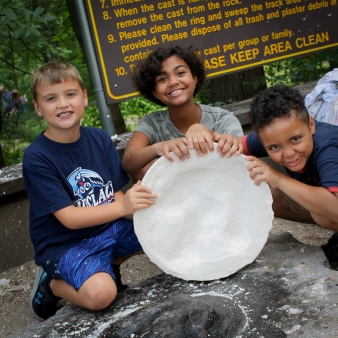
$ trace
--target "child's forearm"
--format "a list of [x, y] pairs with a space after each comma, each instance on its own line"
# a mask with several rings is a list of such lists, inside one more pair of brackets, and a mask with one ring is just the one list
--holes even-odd
[[322, 187], [318, 187], [310, 186], [306, 184], [300, 182], [287, 176], [283, 175], [283, 176], [278, 185], [278, 189], [282, 191], [286, 194], [291, 198], [301, 205], [311, 213], [330, 220], [334, 222], [338, 222], [338, 197], [334, 194], [330, 192], [326, 189]]
[[125, 209], [123, 201], [116, 201], [110, 204], [88, 207], [80, 207], [70, 206], [57, 211], [54, 214], [57, 219], [66, 227], [73, 230], [78, 229], [101, 225], [102, 224], [113, 221], [117, 219], [125, 216], [128, 214]]
[[113, 221], [119, 218], [131, 215], [136, 211], [142, 209], [147, 208], [154, 204], [157, 197], [157, 195], [152, 193], [148, 188], [141, 185], [141, 182], [137, 182], [133, 187], [126, 192], [125, 196], [121, 190], [114, 193], [115, 201], [109, 204], [87, 207], [80, 207], [70, 206], [57, 211], [54, 215], [64, 226], [70, 229], [78, 229], [101, 225], [102, 224]]
[[155, 159], [159, 157], [158, 156], [153, 146], [147, 146], [147, 147], [136, 149], [131, 150], [125, 153], [122, 160], [122, 166], [124, 170], [130, 173], [134, 173], [140, 170], [146, 166]]

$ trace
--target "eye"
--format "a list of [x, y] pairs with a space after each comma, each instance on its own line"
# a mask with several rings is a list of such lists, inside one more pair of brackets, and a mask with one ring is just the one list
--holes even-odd
[[268, 150], [273, 151], [275, 151], [279, 149], [279, 146], [275, 145], [271, 145], [273, 146], [270, 146]]
[[176, 74], [179, 76], [181, 76], [185, 74], [187, 72], [183, 71], [180, 71]]
[[299, 136], [296, 136], [292, 137], [292, 142], [297, 142], [302, 138]]
[[157, 80], [157, 82], [163, 82], [167, 79], [164, 77], [159, 77]]
[[70, 97], [75, 95], [75, 93], [74, 92], [70, 92], [66, 95]]
[[56, 98], [52, 96], [51, 96], [47, 98], [47, 101], [54, 101]]

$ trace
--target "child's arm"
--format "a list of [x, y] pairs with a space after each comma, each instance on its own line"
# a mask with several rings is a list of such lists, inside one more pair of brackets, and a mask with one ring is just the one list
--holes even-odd
[[317, 224], [335, 231], [338, 231], [338, 193], [332, 193], [325, 188], [312, 186], [305, 184], [285, 175], [274, 169], [264, 162], [252, 156], [249, 156], [245, 158], [252, 163], [248, 164], [248, 169], [250, 172], [250, 178], [253, 179], [255, 184], [258, 185], [263, 181], [267, 182], [272, 188], [278, 189], [283, 192], [310, 212], [313, 219]]
[[190, 150], [191, 149], [195, 148], [199, 156], [201, 156], [208, 153], [208, 147], [211, 152], [214, 151], [214, 146], [213, 142], [218, 142], [217, 150], [220, 154], [221, 157], [228, 156], [226, 157], [231, 157], [234, 153], [241, 154], [243, 150], [241, 140], [232, 135], [228, 134], [219, 134], [209, 129], [202, 124], [198, 123], [193, 125], [187, 130], [186, 134], [187, 144]]
[[150, 141], [148, 137], [144, 133], [135, 131], [127, 146], [125, 150], [124, 155], [122, 161], [122, 166], [125, 171], [132, 173], [138, 172], [139, 171], [146, 166], [155, 159], [161, 156], [164, 156], [173, 163], [174, 160], [170, 153], [172, 151], [182, 160], [189, 157], [189, 153], [186, 147], [186, 142], [185, 138], [180, 138], [167, 141], [160, 142], [150, 145]]
[[69, 206], [54, 212], [54, 216], [66, 227], [73, 230], [95, 226], [110, 222], [119, 218], [131, 215], [136, 211], [141, 209], [148, 208], [155, 203], [157, 196], [139, 182], [129, 189], [124, 196], [123, 191], [119, 191], [114, 194], [115, 202], [108, 204], [89, 207], [81, 207]]

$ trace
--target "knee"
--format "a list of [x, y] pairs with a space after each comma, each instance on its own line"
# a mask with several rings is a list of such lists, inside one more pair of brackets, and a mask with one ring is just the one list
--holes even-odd
[[86, 308], [90, 309], [91, 310], [101, 310], [107, 308], [113, 301], [116, 297], [117, 291], [116, 292], [116, 288], [117, 287], [113, 288], [109, 287], [111, 288], [98, 288], [88, 291], [87, 290], [86, 301]]
[[311, 215], [316, 224], [317, 224], [323, 228], [337, 232], [338, 230], [338, 223], [329, 219], [325, 217], [319, 216], [315, 214], [311, 213]]
[[85, 303], [85, 307], [91, 310], [100, 310], [104, 309], [110, 305], [116, 297], [117, 291], [116, 285], [112, 277], [105, 273], [97, 273], [87, 280], [79, 290], [81, 293]]
[[271, 191], [273, 199], [272, 208], [274, 212], [275, 217], [278, 217], [283, 218], [282, 216], [284, 215], [285, 211], [289, 211], [291, 209], [290, 208], [286, 200], [282, 194], [281, 192], [276, 189], [271, 189]]

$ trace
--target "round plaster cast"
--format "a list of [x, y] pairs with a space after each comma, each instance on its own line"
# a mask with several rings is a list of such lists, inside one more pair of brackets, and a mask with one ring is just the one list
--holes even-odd
[[198, 158], [196, 151], [190, 150], [190, 158], [182, 162], [173, 154], [175, 161], [171, 162], [164, 157], [157, 160], [150, 168], [141, 183], [158, 195], [156, 204], [147, 209], [137, 211], [134, 215], [134, 225], [136, 234], [145, 252], [153, 263], [167, 273], [186, 280], [212, 280], [228, 276], [254, 261], [261, 251], [266, 242], [273, 221], [272, 198], [268, 185], [264, 182], [257, 187], [249, 177], [247, 167], [249, 163], [244, 156], [234, 155], [230, 158], [221, 158], [216, 151]]

